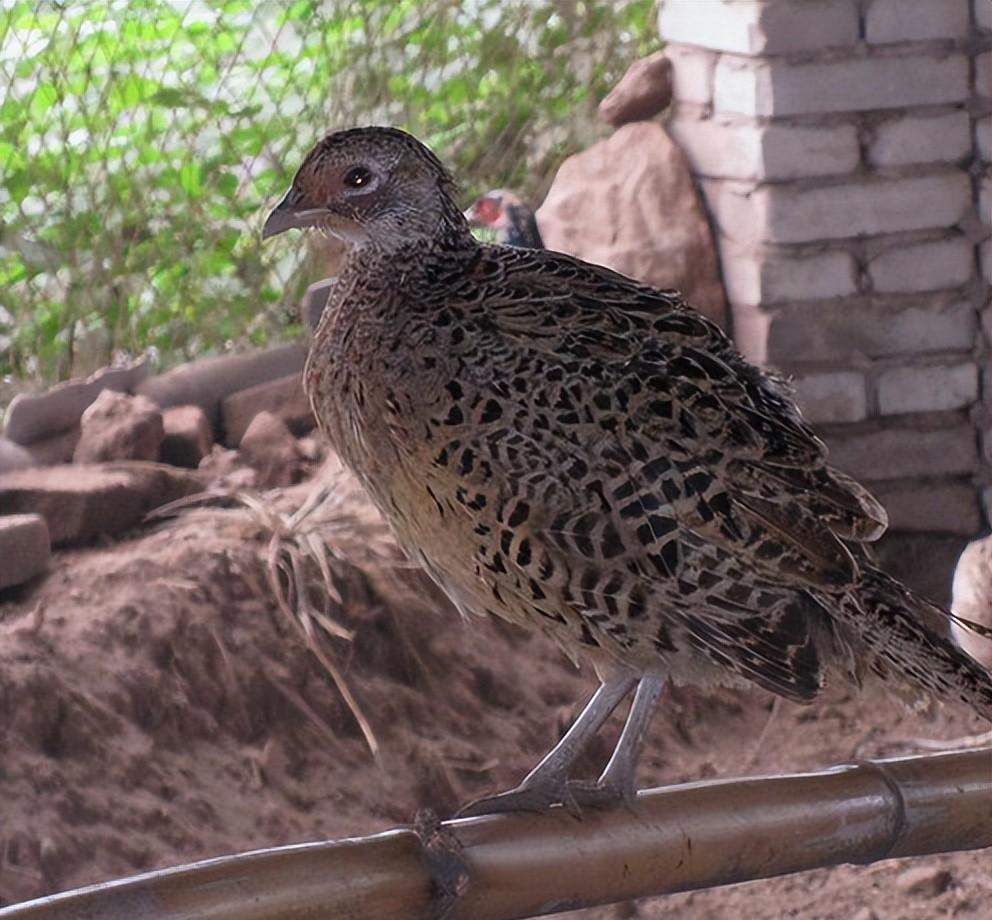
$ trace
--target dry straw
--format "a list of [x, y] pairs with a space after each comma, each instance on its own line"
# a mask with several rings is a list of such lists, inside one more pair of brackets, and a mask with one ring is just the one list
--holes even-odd
[[[148, 518], [159, 519], [181, 513], [215, 518], [220, 515], [246, 516], [268, 537], [263, 558], [267, 578], [280, 612], [300, 631], [306, 643], [328, 673], [359, 726], [371, 753], [376, 756], [380, 748], [371, 726], [337, 662], [330, 640], [350, 642], [354, 633], [335, 618], [344, 605], [340, 585], [344, 567], [373, 564], [378, 568], [403, 565], [385, 526], [377, 515], [371, 515], [367, 500], [355, 500], [355, 483], [339, 463], [332, 460], [323, 466], [299, 507], [289, 507], [285, 490], [275, 490], [265, 493], [242, 491], [207, 492], [184, 498], [156, 510]], [[235, 503], [235, 508], [204, 508], [219, 501]]]

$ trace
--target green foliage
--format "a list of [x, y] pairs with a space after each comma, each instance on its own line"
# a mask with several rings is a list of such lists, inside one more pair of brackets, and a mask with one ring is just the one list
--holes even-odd
[[654, 46], [653, 0], [596, 3], [579, 0], [396, 0], [297, 0], [290, 2], [123, 0], [70, 4], [48, 0], [8, 0], [0, 6], [0, 176], [0, 372], [51, 378], [79, 368], [84, 348], [135, 353], [152, 346], [168, 361], [286, 331], [286, 317], [314, 270], [301, 264], [299, 240], [261, 247], [258, 232], [263, 209], [281, 194], [305, 150], [328, 128], [360, 123], [393, 123], [413, 131], [451, 161], [469, 193], [507, 184], [535, 194], [554, 163], [595, 135], [590, 112], [631, 61]]

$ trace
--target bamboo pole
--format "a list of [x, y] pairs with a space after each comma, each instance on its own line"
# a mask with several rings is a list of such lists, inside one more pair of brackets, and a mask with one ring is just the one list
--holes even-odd
[[464, 920], [510, 920], [651, 895], [722, 885], [844, 863], [869, 863], [886, 858], [992, 847], [992, 749], [860, 763], [812, 774], [695, 783], [642, 792], [632, 809], [591, 810], [579, 821], [558, 810], [549, 815], [511, 815], [451, 821], [347, 840], [291, 846], [220, 858], [55, 895], [0, 910], [2, 920], [318, 920], [405, 920], [443, 917]]

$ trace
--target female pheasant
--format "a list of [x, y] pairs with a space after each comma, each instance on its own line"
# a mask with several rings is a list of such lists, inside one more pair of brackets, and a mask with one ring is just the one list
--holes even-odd
[[[437, 157], [413, 137], [394, 128], [370, 127], [332, 133], [311, 151], [262, 231], [265, 238], [294, 227], [315, 227], [348, 241], [350, 254], [316, 329], [304, 381], [319, 422], [392, 526], [402, 547], [427, 570], [463, 613], [489, 613], [541, 630], [574, 657], [590, 657], [602, 681], [599, 689], [563, 739], [515, 789], [475, 804], [466, 813], [580, 804], [633, 793], [633, 773], [647, 719], [665, 680], [710, 684], [754, 683], [796, 702], [812, 702], [832, 670], [859, 684], [866, 673], [944, 699], [962, 701], [992, 719], [992, 676], [926, 623], [935, 608], [871, 564], [864, 547], [886, 528], [885, 511], [863, 488], [827, 464], [825, 447], [803, 419], [782, 381], [743, 360], [717, 326], [698, 315], [674, 291], [661, 291], [560, 253], [479, 244], [455, 202], [453, 181]], [[611, 712], [636, 687], [629, 716], [612, 758], [596, 785], [570, 780], [572, 762]]]

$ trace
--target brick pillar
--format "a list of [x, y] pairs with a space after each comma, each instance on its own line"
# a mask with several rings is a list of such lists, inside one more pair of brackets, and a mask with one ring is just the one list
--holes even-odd
[[[831, 446], [833, 463], [870, 485], [889, 510], [893, 530], [880, 550], [887, 566], [933, 596], [947, 599], [950, 571], [963, 543], [984, 527], [980, 498], [983, 470], [979, 452], [980, 314], [985, 300], [975, 248], [986, 236], [978, 217], [973, 167], [976, 135], [991, 161], [992, 120], [974, 118], [982, 109], [975, 87], [992, 97], [992, 60], [983, 51], [977, 23], [992, 29], [992, 0], [969, 0], [664, 0], [658, 22], [674, 67], [675, 97], [669, 129], [684, 148], [705, 194], [715, 227], [738, 347], [753, 359], [792, 375], [801, 405]], [[992, 224], [992, 181], [989, 177], [984, 219]], [[986, 243], [986, 276], [992, 280], [992, 251]]]
[[[984, 467], [992, 470], [992, 369], [989, 364], [992, 352], [992, 236], [992, 170], [992, 0], [973, 0], [975, 35], [973, 47], [975, 58], [973, 73], [974, 83], [974, 97], [971, 110], [974, 117], [975, 143], [975, 159], [973, 165], [979, 203], [979, 216], [986, 235], [980, 250], [981, 277], [979, 287], [979, 308], [981, 312], [982, 346], [980, 352], [982, 372], [982, 410], [979, 416]], [[992, 487], [989, 476], [984, 479], [983, 502], [986, 518], [992, 518]]]

